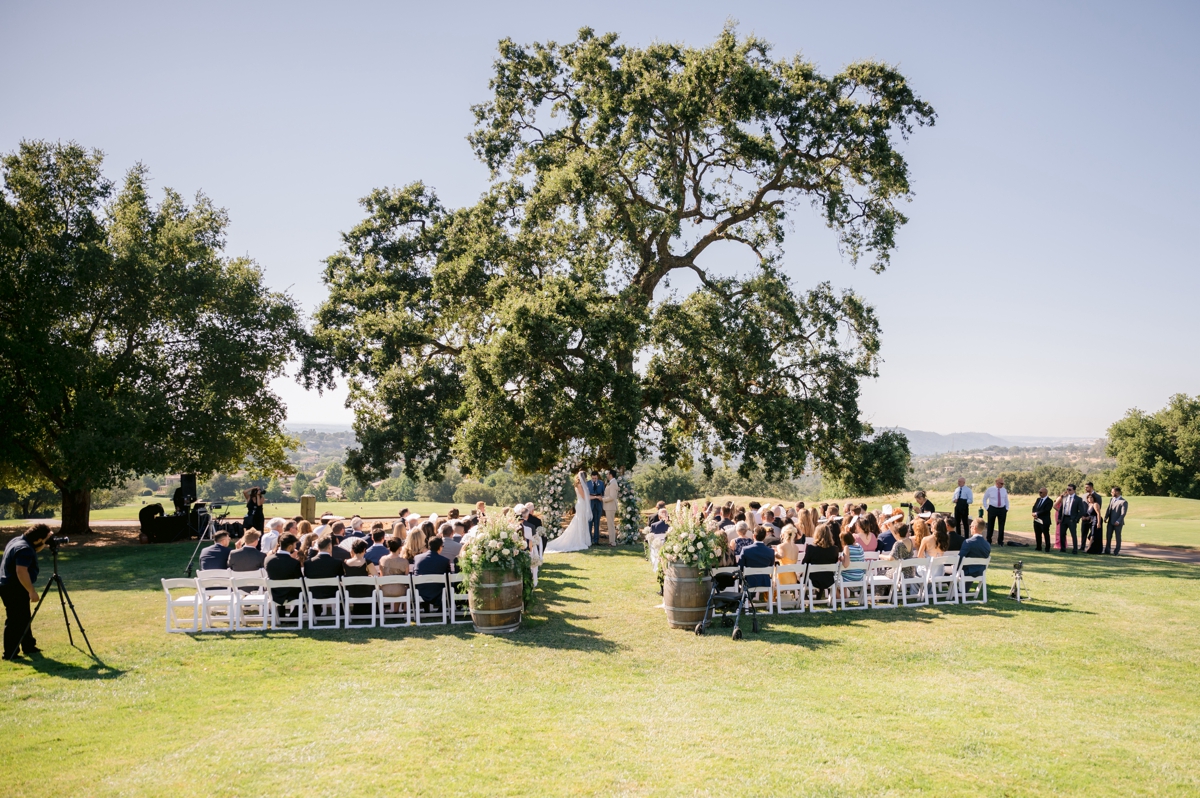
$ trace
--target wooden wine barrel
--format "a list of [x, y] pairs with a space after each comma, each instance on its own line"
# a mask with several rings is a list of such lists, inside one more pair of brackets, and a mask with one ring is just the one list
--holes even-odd
[[523, 610], [523, 580], [521, 574], [515, 571], [482, 570], [469, 592], [469, 607], [475, 631], [491, 634], [509, 633], [516, 630], [520, 626]]
[[701, 577], [698, 568], [670, 562], [666, 568], [664, 574], [663, 602], [670, 628], [693, 630], [704, 618], [712, 581], [709, 575]]

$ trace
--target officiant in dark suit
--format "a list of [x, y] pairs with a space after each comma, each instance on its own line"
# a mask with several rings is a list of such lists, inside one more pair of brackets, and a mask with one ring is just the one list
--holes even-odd
[[1045, 550], [1048, 552], [1052, 550], [1051, 538], [1053, 501], [1048, 498], [1048, 491], [1044, 487], [1039, 489], [1039, 496], [1033, 504], [1032, 513], [1036, 545], [1038, 551], [1042, 551], [1042, 539], [1045, 538]]
[[589, 480], [584, 484], [590, 503], [591, 516], [589, 525], [592, 545], [598, 545], [600, 541], [601, 519], [604, 514], [603, 500], [606, 487], [597, 471], [591, 471]]

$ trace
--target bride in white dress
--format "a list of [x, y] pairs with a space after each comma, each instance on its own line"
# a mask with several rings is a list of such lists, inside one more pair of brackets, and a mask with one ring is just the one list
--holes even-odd
[[574, 517], [566, 530], [557, 538], [549, 542], [545, 549], [545, 553], [568, 552], [589, 549], [591, 540], [590, 529], [590, 505], [585, 488], [586, 474], [581, 471], [576, 476], [574, 487], [577, 494], [577, 499]]

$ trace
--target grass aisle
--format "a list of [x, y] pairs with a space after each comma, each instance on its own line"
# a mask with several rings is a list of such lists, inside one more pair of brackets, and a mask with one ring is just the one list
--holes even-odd
[[179, 572], [191, 549], [182, 545], [72, 550], [62, 569], [93, 642], [109, 668], [97, 669], [68, 647], [56, 606], [45, 608], [36, 630], [48, 657], [34, 664], [0, 666], [0, 729], [6, 748], [1, 777], [8, 795], [487, 795], [580, 794], [849, 795], [926, 792], [942, 795], [1194, 795], [1199, 790], [1200, 634], [1194, 622], [1200, 602], [1197, 567], [1142, 560], [1048, 556], [1020, 549], [1035, 602], [1020, 606], [1005, 598], [1013, 550], [997, 554], [989, 606], [772, 617], [764, 632], [734, 644], [725, 633], [701, 637], [667, 629], [645, 560], [631, 549], [553, 556], [543, 571], [539, 601], [519, 633], [498, 639], [476, 634], [468, 626], [310, 633], [165, 635], [159, 577]]

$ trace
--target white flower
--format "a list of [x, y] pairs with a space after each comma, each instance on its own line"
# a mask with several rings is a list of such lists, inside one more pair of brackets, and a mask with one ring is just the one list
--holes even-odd
[[509, 548], [504, 548], [501, 553], [505, 556], [510, 556], [511, 552]]
[[498, 558], [499, 559], [497, 555], [493, 555], [489, 558], [491, 562], [498, 562]]

